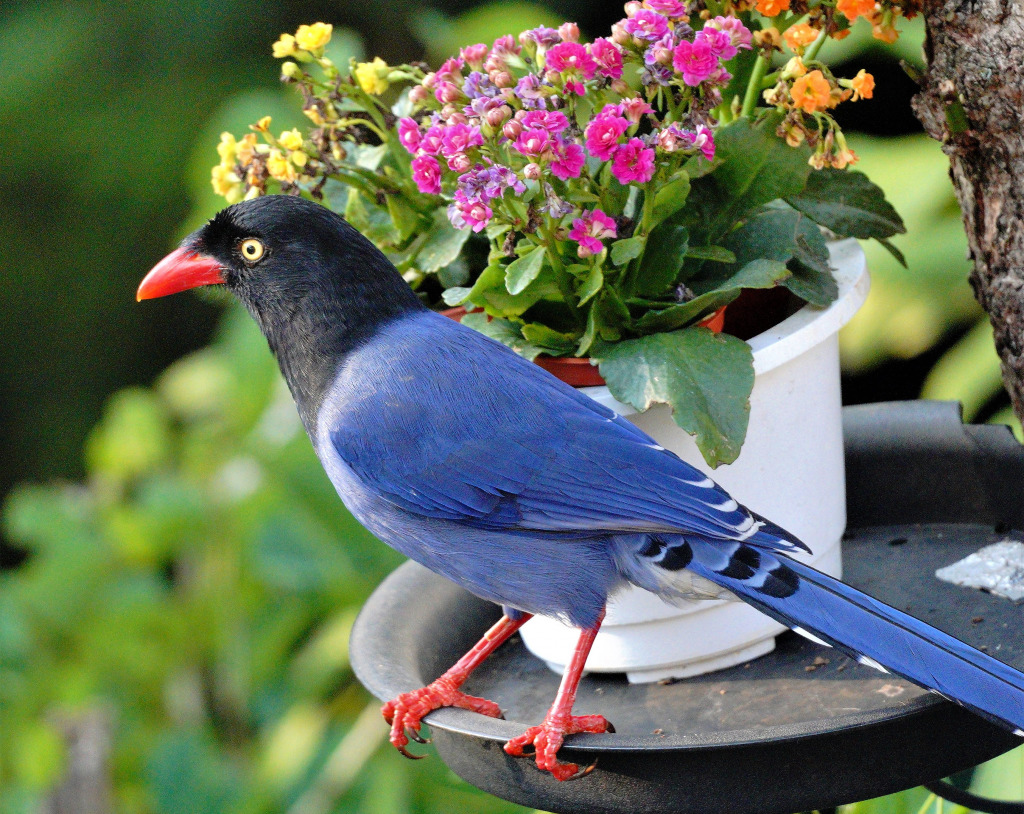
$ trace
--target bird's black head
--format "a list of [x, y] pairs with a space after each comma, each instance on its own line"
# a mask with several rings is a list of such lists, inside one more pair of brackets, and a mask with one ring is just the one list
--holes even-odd
[[381, 325], [423, 306], [386, 257], [345, 220], [321, 205], [294, 196], [274, 195], [230, 205], [182, 242], [181, 247], [156, 265], [139, 286], [138, 300], [159, 297], [202, 285], [223, 284], [247, 307], [261, 328], [277, 358], [305, 420], [315, 413], [319, 400], [348, 351], [370, 338]]

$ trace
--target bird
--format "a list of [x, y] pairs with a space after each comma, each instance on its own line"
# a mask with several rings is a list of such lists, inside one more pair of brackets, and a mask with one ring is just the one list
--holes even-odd
[[223, 285], [246, 307], [262, 331], [286, 381], [313, 448], [345, 506], [371, 533], [403, 554], [503, 609], [502, 617], [463, 658], [431, 683], [383, 704], [392, 744], [410, 758], [409, 738], [421, 742], [421, 719], [436, 708], [453, 705], [497, 718], [499, 705], [460, 690], [472, 671], [535, 614], [558, 618], [581, 630], [553, 702], [544, 719], [504, 745], [509, 756], [533, 755], [538, 769], [564, 781], [592, 770], [557, 759], [558, 751], [568, 734], [614, 731], [605, 716], [571, 714], [577, 688], [610, 595], [631, 583], [670, 601], [733, 595], [815, 642], [834, 647], [867, 665], [902, 676], [1024, 737], [1024, 673], [791, 557], [808, 547], [780, 527], [744, 507], [706, 475], [665, 449], [634, 425], [497, 342], [426, 307], [383, 253], [339, 215], [322, 205], [295, 195], [268, 195], [230, 205], [189, 236], [144, 277], [136, 294], [141, 301], [201, 286]]

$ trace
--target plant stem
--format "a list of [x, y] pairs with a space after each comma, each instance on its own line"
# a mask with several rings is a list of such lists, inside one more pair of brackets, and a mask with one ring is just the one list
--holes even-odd
[[826, 40], [828, 36], [826, 28], [823, 28], [816, 39], [806, 50], [804, 56], [804, 60], [805, 64], [815, 59], [818, 53]]
[[566, 271], [557, 247], [557, 242], [550, 227], [542, 225], [539, 230], [544, 238], [544, 242], [549, 259], [555, 272], [556, 282], [563, 299], [574, 320], [579, 327], [583, 327], [585, 324], [576, 302], [576, 295], [572, 288], [568, 273]]
[[756, 60], [747, 86], [740, 115], [741, 117], [748, 118], [752, 115], [757, 104], [761, 89], [760, 85], [769, 67], [769, 59], [762, 55], [759, 55]]

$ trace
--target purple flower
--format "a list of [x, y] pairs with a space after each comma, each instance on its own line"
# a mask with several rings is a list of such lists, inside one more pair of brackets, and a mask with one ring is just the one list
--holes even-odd
[[551, 146], [551, 141], [550, 136], [546, 130], [539, 128], [533, 128], [529, 129], [524, 129], [516, 140], [514, 146], [521, 154], [531, 157], [540, 155]]
[[547, 48], [559, 43], [561, 39], [557, 30], [542, 26], [520, 33], [519, 38], [520, 45], [526, 46], [529, 42], [538, 47], [542, 47]]
[[526, 189], [525, 185], [511, 168], [500, 165], [485, 167], [479, 164], [459, 178], [459, 189], [466, 198], [477, 198], [485, 202], [502, 196], [506, 189], [511, 188], [517, 195], [524, 193]]
[[399, 141], [409, 152], [415, 154], [421, 143], [421, 132], [416, 121], [407, 117], [399, 120], [397, 126]]
[[672, 33], [667, 33], [666, 35], [651, 44], [644, 53], [644, 63], [648, 66], [652, 66], [656, 64], [665, 65], [671, 65], [675, 43]]
[[647, 9], [640, 9], [631, 17], [625, 20], [623, 26], [626, 33], [635, 38], [648, 41], [656, 41], [668, 33], [668, 22], [666, 18], [654, 11]]
[[504, 106], [504, 101], [500, 98], [494, 98], [486, 96], [480, 96], [473, 99], [470, 104], [464, 107], [463, 111], [465, 115], [472, 117], [484, 118], [489, 111]]
[[478, 71], [474, 71], [469, 74], [462, 86], [463, 93], [472, 100], [482, 97], [494, 97], [498, 95], [499, 90], [493, 83], [487, 74], [482, 73]]
[[551, 172], [556, 176], [564, 180], [579, 177], [585, 162], [585, 155], [582, 146], [574, 142], [558, 143], [555, 150], [555, 157], [550, 166]]
[[596, 64], [598, 73], [610, 79], [617, 79], [622, 76], [623, 68], [622, 53], [618, 46], [609, 39], [599, 38], [590, 45], [590, 52]]
[[677, 123], [673, 123], [656, 134], [656, 144], [666, 152], [674, 152], [678, 151], [691, 152], [700, 151], [709, 162], [713, 159], [715, 151], [714, 136], [712, 131], [704, 125], [699, 126], [695, 132], [681, 128]]
[[441, 152], [447, 159], [459, 153], [465, 153], [474, 147], [482, 146], [484, 139], [479, 127], [465, 124], [456, 124], [446, 128], [442, 141]]
[[569, 234], [569, 238], [579, 243], [578, 256], [584, 258], [600, 253], [603, 249], [602, 239], [615, 238], [617, 234], [617, 229], [613, 219], [597, 208], [589, 212], [584, 212], [582, 217], [573, 220], [572, 228]]
[[670, 85], [675, 75], [671, 69], [664, 65], [657, 63], [645, 65], [645, 67], [641, 74], [641, 82], [644, 86], [651, 87], [658, 85], [663, 86]]
[[411, 165], [413, 172], [413, 179], [421, 193], [430, 194], [439, 194], [441, 190], [441, 173], [439, 164], [435, 158], [425, 155], [420, 155], [412, 160]]
[[542, 83], [540, 78], [534, 74], [526, 74], [517, 84], [514, 91], [514, 95], [520, 99], [524, 109], [545, 109], [546, 105], [545, 94], [541, 91]]
[[610, 159], [619, 145], [618, 140], [629, 129], [629, 121], [617, 115], [602, 113], [593, 118], [586, 128], [585, 134], [587, 151], [593, 156], [603, 161]]
[[558, 133], [567, 129], [569, 125], [567, 117], [559, 111], [530, 111], [517, 117], [521, 122], [524, 128], [529, 129], [540, 128], [552, 133]]
[[673, 59], [673, 67], [682, 74], [684, 83], [692, 87], [696, 86], [710, 77], [719, 66], [718, 60], [706, 39], [699, 38], [692, 41], [682, 40], [675, 48]]
[[625, 184], [635, 181], [645, 183], [653, 177], [655, 169], [654, 161], [655, 157], [655, 151], [645, 145], [641, 139], [633, 137], [626, 144], [619, 146], [615, 152], [612, 165], [612, 173], [620, 183]]
[[575, 206], [559, 197], [550, 185], [544, 183], [545, 202], [538, 207], [540, 211], [557, 220], [574, 211]]

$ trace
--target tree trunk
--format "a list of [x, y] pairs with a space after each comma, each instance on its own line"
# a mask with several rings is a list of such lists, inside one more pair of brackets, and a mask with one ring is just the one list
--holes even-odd
[[930, 135], [940, 141], [951, 162], [951, 175], [963, 215], [970, 255], [975, 267], [970, 278], [976, 296], [992, 322], [1005, 385], [1018, 417], [1024, 422], [1024, 4], [1019, 0], [925, 0], [927, 69], [912, 107]]

